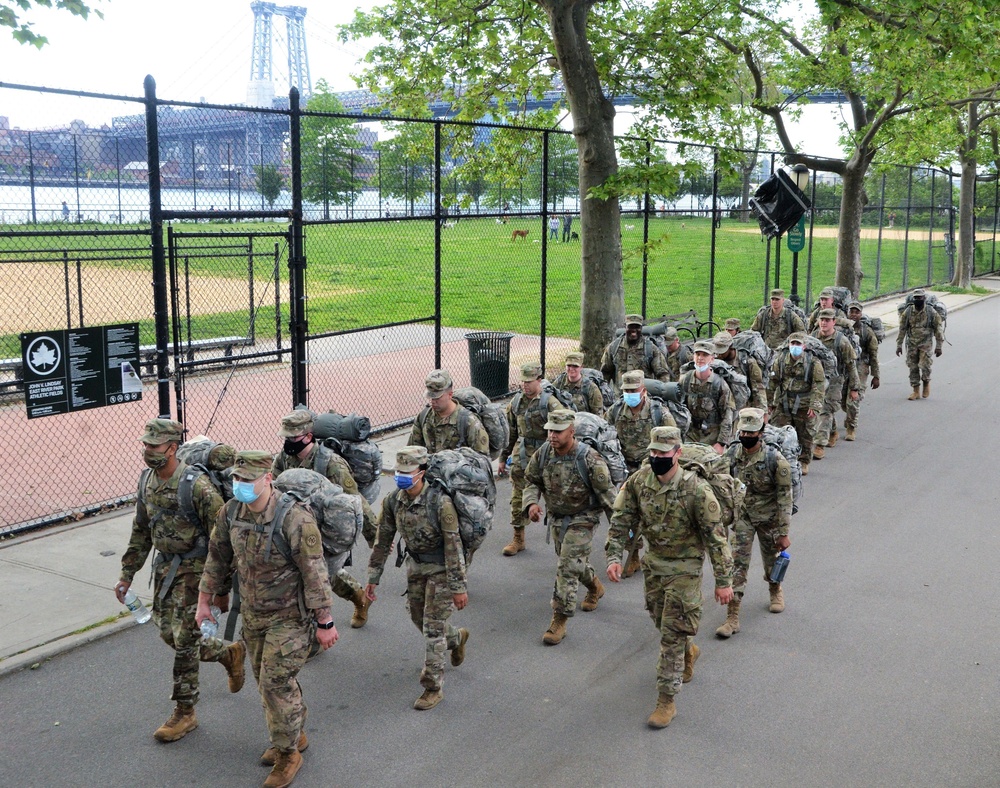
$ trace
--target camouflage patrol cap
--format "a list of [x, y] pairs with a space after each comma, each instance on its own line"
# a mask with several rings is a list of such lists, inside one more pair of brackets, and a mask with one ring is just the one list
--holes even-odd
[[926, 293], [924, 289], [917, 289], [913, 291], [912, 296], [915, 298], [926, 298]]
[[313, 428], [313, 416], [308, 410], [296, 410], [282, 418], [281, 425], [278, 435], [285, 438], [295, 437], [312, 432]]
[[453, 381], [449, 371], [442, 369], [437, 369], [428, 374], [425, 380], [425, 385], [426, 389], [425, 396], [430, 399], [437, 399], [445, 393], [453, 388]]
[[832, 288], [828, 287], [822, 290], [819, 295], [819, 298], [835, 298], [835, 294]]
[[408, 446], [396, 452], [396, 457], [395, 470], [405, 473], [411, 473], [419, 470], [421, 465], [425, 465], [428, 460], [428, 453], [425, 447], [421, 446]]
[[712, 340], [715, 355], [721, 355], [727, 353], [733, 345], [733, 337], [726, 331], [722, 331], [715, 335]]
[[642, 315], [632, 314], [634, 315], [627, 315], [625, 318], [625, 325], [626, 327], [634, 325], [644, 326], [645, 321]]
[[543, 377], [543, 372], [540, 364], [532, 362], [520, 365], [520, 375], [521, 381], [525, 382], [537, 380]]
[[232, 473], [234, 477], [241, 480], [253, 481], [270, 472], [273, 459], [271, 452], [252, 450], [236, 452]]
[[831, 308], [824, 308], [819, 311], [818, 316], [819, 319], [836, 319], [837, 315], [835, 310]]
[[663, 335], [665, 341], [669, 344], [680, 338], [677, 330], [674, 326], [669, 326], [664, 330]]
[[693, 352], [696, 353], [701, 352], [713, 355], [715, 354], [715, 346], [713, 342], [708, 340], [700, 340], [693, 345]]
[[566, 366], [575, 366], [582, 367], [584, 362], [584, 354], [580, 352], [571, 352], [567, 354], [565, 361]]
[[747, 432], [756, 432], [763, 429], [765, 411], [760, 408], [750, 408], [745, 408], [739, 411], [739, 418], [737, 430]]
[[771, 299], [784, 299], [785, 295], [784, 289], [780, 288], [771, 289], [770, 296]]
[[681, 446], [681, 435], [679, 429], [675, 427], [666, 426], [664, 427], [654, 427], [650, 433], [650, 442], [648, 446], [648, 450], [653, 450], [669, 452]]
[[637, 391], [643, 386], [644, 374], [643, 370], [633, 370], [623, 374], [621, 380], [620, 389], [623, 391]]
[[739, 331], [741, 325], [739, 319], [735, 318], [730, 318], [725, 321], [725, 326], [726, 331], [731, 330], [735, 330]]
[[566, 409], [558, 409], [550, 412], [548, 416], [548, 421], [544, 424], [544, 429], [555, 431], [563, 431], [575, 425], [575, 414], [572, 410]]
[[183, 439], [183, 426], [175, 420], [157, 418], [146, 422], [144, 432], [140, 439], [141, 442], [151, 445], [159, 445], [170, 442], [180, 443]]
[[860, 312], [863, 311], [863, 307], [861, 303], [857, 300], [853, 300], [847, 305], [848, 311], [856, 309]]
[[794, 332], [788, 336], [788, 341], [791, 345], [791, 343], [804, 344], [806, 340], [806, 332]]

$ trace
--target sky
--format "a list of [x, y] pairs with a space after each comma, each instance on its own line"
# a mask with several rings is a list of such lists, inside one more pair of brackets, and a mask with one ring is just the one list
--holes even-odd
[[[143, 80], [148, 73], [154, 77], [160, 99], [228, 104], [246, 102], [253, 38], [253, 16], [249, 0], [104, 0], [97, 5], [104, 13], [104, 20], [93, 16], [85, 21], [64, 12], [38, 8], [23, 15], [23, 20], [34, 22], [35, 31], [48, 37], [50, 43], [41, 49], [16, 43], [5, 30], [0, 31], [0, 82], [137, 97], [143, 96]], [[351, 20], [356, 6], [367, 10], [385, 0], [290, 0], [279, 5], [296, 5], [308, 9], [304, 22], [312, 82], [324, 78], [336, 91], [356, 88], [350, 74], [358, 72], [365, 49], [361, 44], [339, 42], [335, 27]], [[98, 127], [114, 116], [141, 113], [141, 105], [0, 89], [0, 116], [8, 116], [11, 127], [34, 128], [61, 126], [76, 118]], [[803, 143], [801, 150], [815, 155], [840, 157], [836, 126], [830, 115], [840, 110], [829, 105], [806, 108], [803, 121], [793, 126], [792, 139]], [[273, 18], [275, 32], [274, 65], [278, 94], [288, 92], [284, 17]], [[620, 109], [615, 131], [626, 133], [630, 115]]]

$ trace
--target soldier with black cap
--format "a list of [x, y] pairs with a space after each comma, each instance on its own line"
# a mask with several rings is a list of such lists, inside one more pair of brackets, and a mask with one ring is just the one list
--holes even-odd
[[681, 400], [691, 412], [691, 424], [687, 437], [688, 442], [696, 442], [712, 445], [720, 455], [733, 438], [733, 426], [736, 407], [734, 398], [727, 382], [713, 370], [711, 365], [714, 360], [715, 347], [712, 341], [702, 340], [694, 344], [694, 369], [683, 373], [679, 385]]
[[761, 334], [766, 345], [774, 351], [782, 345], [791, 334], [797, 332], [804, 332], [806, 327], [801, 317], [785, 304], [785, 291], [780, 288], [774, 288], [770, 294], [770, 306], [764, 306], [757, 313], [750, 329]]
[[806, 336], [805, 332], [795, 332], [788, 337], [788, 348], [778, 350], [775, 354], [767, 389], [767, 394], [772, 424], [779, 426], [794, 425], [800, 445], [799, 457], [802, 475], [807, 475], [813, 452], [813, 434], [815, 422], [823, 405], [826, 381], [822, 363], [805, 348]]
[[859, 380], [859, 395], [857, 399], [850, 399], [848, 385], [843, 386], [842, 406], [845, 411], [846, 441], [855, 441], [860, 407], [866, 391], [869, 375], [871, 375], [871, 387], [873, 391], [880, 387], [880, 371], [878, 353], [879, 342], [874, 330], [864, 319], [862, 304], [855, 299], [848, 304], [848, 317], [854, 325], [854, 330], [858, 337], [861, 355], [857, 362], [857, 368]]
[[[836, 326], [837, 315], [834, 309], [824, 309], [819, 311], [819, 327], [812, 335], [821, 341], [834, 355], [837, 361], [837, 375], [829, 380], [822, 408], [817, 421], [814, 434], [815, 444], [812, 456], [816, 459], [822, 459], [825, 455], [825, 448], [834, 446], [837, 442], [839, 433], [836, 421], [836, 414], [840, 408], [842, 398], [846, 396], [850, 400], [858, 400], [860, 384], [856, 364], [856, 355], [850, 340]], [[853, 323], [849, 329], [853, 332]]]
[[[377, 519], [366, 499], [361, 494], [347, 462], [338, 454], [328, 447], [316, 441], [313, 433], [314, 425], [312, 414], [306, 410], [296, 410], [283, 417], [279, 434], [284, 440], [282, 451], [275, 456], [271, 469], [272, 476], [276, 477], [289, 468], [304, 468], [318, 472], [343, 489], [345, 493], [358, 496], [362, 505], [363, 524], [362, 533], [369, 546], [373, 545], [377, 527]], [[343, 567], [331, 580], [334, 594], [352, 603], [356, 609], [351, 621], [352, 628], [361, 628], [367, 622], [371, 601], [365, 596], [363, 586]]]
[[453, 398], [453, 380], [448, 370], [440, 369], [431, 372], [425, 380], [425, 393], [428, 403], [415, 419], [407, 445], [425, 446], [430, 454], [465, 446], [489, 457], [489, 436], [478, 417]]
[[912, 401], [921, 397], [920, 385], [923, 384], [922, 397], [927, 398], [930, 394], [930, 376], [934, 357], [941, 357], [944, 338], [943, 320], [934, 308], [926, 308], [926, 294], [923, 289], [914, 290], [911, 304], [905, 307], [901, 315], [897, 339], [896, 356], [902, 356], [904, 339], [906, 343], [906, 362], [909, 369], [909, 381], [913, 391], [908, 398]]
[[600, 387], [592, 380], [583, 375], [584, 354], [580, 352], [571, 352], [566, 355], [565, 366], [565, 371], [561, 373], [552, 381], [555, 388], [567, 391], [571, 394], [575, 409], [579, 412], [587, 412], [604, 417], [604, 400]]
[[[177, 421], [159, 418], [147, 422], [142, 436], [143, 458], [147, 468], [140, 477], [138, 497], [129, 544], [122, 558], [121, 578], [113, 589], [121, 602], [152, 548], [157, 552], [153, 562], [153, 615], [162, 638], [174, 651], [172, 700], [177, 704], [172, 716], [154, 732], [154, 737], [161, 742], [177, 741], [198, 726], [194, 708], [199, 698], [199, 662], [219, 662], [227, 669], [230, 692], [237, 692], [243, 687], [245, 647], [241, 641], [226, 647], [221, 639], [202, 642], [194, 611], [198, 598], [198, 587], [208, 550], [208, 538], [224, 500], [204, 473], [185, 479], [191, 468], [177, 459], [177, 450], [183, 439], [183, 426]], [[227, 589], [213, 602], [221, 608], [228, 609]], [[181, 486], [190, 487], [189, 509], [180, 499]]]
[[642, 330], [646, 320], [640, 315], [628, 315], [625, 319], [625, 331], [623, 335], [615, 338], [606, 348], [601, 359], [601, 371], [607, 381], [612, 382], [618, 389], [623, 373], [633, 370], [641, 370], [646, 377], [668, 382], [670, 378], [669, 369], [663, 354], [651, 339], [643, 335]]
[[301, 753], [309, 745], [303, 727], [307, 712], [297, 675], [307, 660], [314, 638], [325, 651], [336, 643], [338, 636], [330, 611], [332, 596], [319, 528], [310, 510], [297, 501], [290, 502], [281, 520], [276, 520], [281, 494], [272, 486], [271, 453], [262, 451], [240, 451], [232, 469], [234, 498], [220, 510], [209, 546], [209, 553], [200, 584], [196, 622], [211, 618], [209, 607], [212, 596], [229, 591], [234, 570], [239, 573], [242, 602], [243, 636], [262, 698], [271, 746], [261, 755], [261, 763], [273, 766], [264, 788], [279, 788], [290, 784], [303, 763]]

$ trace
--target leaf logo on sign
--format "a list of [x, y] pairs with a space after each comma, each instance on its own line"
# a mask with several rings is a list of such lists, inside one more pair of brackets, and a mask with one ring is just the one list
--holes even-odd
[[33, 342], [29, 348], [28, 355], [28, 364], [36, 374], [43, 375], [49, 374], [59, 366], [60, 354], [58, 345], [48, 337], [41, 337]]

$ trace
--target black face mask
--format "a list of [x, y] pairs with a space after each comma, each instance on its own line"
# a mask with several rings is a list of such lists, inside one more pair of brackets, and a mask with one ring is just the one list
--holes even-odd
[[913, 306], [915, 310], [920, 311], [924, 308], [925, 301], [921, 299], [913, 299]]
[[288, 455], [293, 456], [297, 455], [309, 445], [309, 441], [298, 438], [286, 438], [283, 447], [283, 452]]
[[669, 457], [649, 456], [650, 466], [655, 475], [659, 476], [668, 473], [674, 465], [674, 457]]
[[739, 440], [743, 447], [748, 450], [752, 449], [760, 442], [760, 436], [755, 435], [749, 436], [740, 435]]

